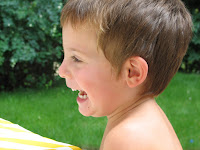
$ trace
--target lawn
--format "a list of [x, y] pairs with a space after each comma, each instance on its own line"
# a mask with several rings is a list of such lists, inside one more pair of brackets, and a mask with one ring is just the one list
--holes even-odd
[[[0, 93], [0, 117], [6, 119], [38, 134], [63, 142], [72, 144], [88, 150], [98, 149], [106, 123], [106, 118], [101, 118], [85, 117], [79, 114], [76, 100], [77, 92], [73, 92], [65, 86], [64, 80], [63, 82], [49, 89], [19, 89], [13, 92], [6, 92]], [[184, 150], [200, 150], [200, 99], [199, 101], [200, 93], [200, 75], [194, 74], [186, 74], [178, 73], [167, 88], [157, 99], [157, 101], [163, 110], [164, 110], [172, 124], [179, 138]]]

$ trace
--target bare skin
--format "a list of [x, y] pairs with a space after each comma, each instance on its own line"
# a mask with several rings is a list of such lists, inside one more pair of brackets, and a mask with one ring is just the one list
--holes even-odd
[[80, 113], [86, 116], [100, 117], [107, 116], [108, 120], [107, 126], [105, 131], [100, 150], [182, 150], [180, 143], [170, 123], [164, 113], [157, 104], [153, 98], [145, 97], [139, 93], [143, 90], [148, 73], [148, 64], [144, 59], [138, 56], [132, 56], [125, 61], [121, 69], [120, 75], [118, 78], [114, 71], [112, 71], [112, 66], [108, 60], [105, 57], [102, 51], [97, 51], [97, 38], [95, 30], [87, 24], [81, 25], [76, 29], [72, 28], [71, 24], [69, 23], [63, 27], [63, 36], [64, 58], [63, 62], [59, 69], [59, 75], [65, 79], [68, 87], [74, 89], [81, 91], [84, 91], [85, 98], [78, 96], [77, 101]]
[[162, 110], [157, 104], [153, 98], [146, 98], [134, 104], [130, 109], [126, 109], [119, 112], [112, 116], [108, 116], [108, 121], [106, 129], [104, 133], [100, 150], [139, 150], [183, 150], [174, 130], [166, 116]]

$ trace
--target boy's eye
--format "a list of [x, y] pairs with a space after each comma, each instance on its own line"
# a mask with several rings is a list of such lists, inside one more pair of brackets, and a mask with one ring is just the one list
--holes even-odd
[[83, 62], [77, 58], [74, 56], [71, 57], [74, 62]]

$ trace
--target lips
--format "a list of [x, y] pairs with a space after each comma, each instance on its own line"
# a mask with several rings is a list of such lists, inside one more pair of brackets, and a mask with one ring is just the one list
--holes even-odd
[[87, 93], [85, 91], [71, 88], [72, 91], [79, 91], [77, 99], [78, 102], [81, 103], [87, 100], [88, 98]]
[[88, 97], [87, 98], [87, 93], [85, 91], [81, 91], [78, 93], [78, 97], [82, 99], [87, 99]]
[[81, 90], [78, 94], [77, 101], [79, 104], [83, 103], [88, 100], [88, 97], [86, 92], [82, 91]]

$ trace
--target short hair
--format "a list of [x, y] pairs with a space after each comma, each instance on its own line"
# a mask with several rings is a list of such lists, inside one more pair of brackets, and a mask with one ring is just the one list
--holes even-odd
[[165, 89], [170, 81], [177, 71], [187, 50], [190, 41], [192, 36], [192, 21], [191, 16], [181, 0], [68, 0], [61, 13], [61, 26], [63, 27], [66, 22], [70, 22], [74, 26], [84, 23], [88, 23], [94, 26], [98, 34], [98, 46], [103, 52], [105, 56], [111, 64], [116, 69], [118, 76], [124, 63], [130, 56], [141, 56], [148, 64], [148, 74], [144, 86], [143, 95], [148, 95], [157, 96]]

